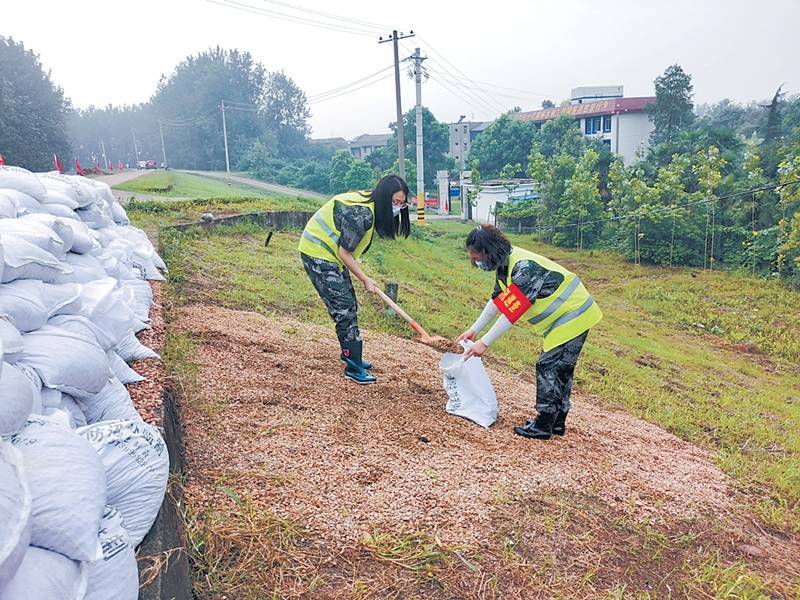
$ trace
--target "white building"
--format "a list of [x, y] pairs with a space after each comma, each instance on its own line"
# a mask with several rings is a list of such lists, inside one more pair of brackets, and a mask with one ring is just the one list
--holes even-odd
[[[510, 187], [508, 182], [502, 182], [498, 180], [490, 180], [482, 182], [480, 191], [475, 199], [475, 205], [472, 209], [472, 220], [481, 223], [497, 224], [497, 218], [496, 212], [498, 204], [538, 198], [539, 194], [534, 191], [535, 181], [528, 179], [513, 179]], [[472, 184], [467, 183], [462, 186], [462, 198], [466, 199], [475, 190]], [[466, 219], [466, 201], [462, 201], [462, 215]], [[510, 192], [508, 187], [512, 188]]]
[[533, 123], [538, 126], [564, 115], [571, 116], [577, 120], [582, 133], [588, 138], [601, 140], [604, 145], [615, 154], [623, 158], [627, 165], [636, 160], [638, 152], [645, 150], [648, 146], [653, 124], [645, 110], [648, 105], [655, 103], [655, 97], [635, 97], [631, 98], [615, 97], [595, 99], [604, 93], [612, 94], [617, 90], [622, 94], [622, 86], [605, 86], [601, 88], [574, 88], [572, 103], [568, 106], [511, 114], [513, 118]]
[[449, 123], [449, 138], [450, 144], [449, 155], [455, 159], [457, 167], [461, 170], [469, 168], [467, 161], [471, 145], [475, 138], [487, 128], [493, 122], [473, 122], [463, 121], [463, 116], [462, 119], [456, 123]]

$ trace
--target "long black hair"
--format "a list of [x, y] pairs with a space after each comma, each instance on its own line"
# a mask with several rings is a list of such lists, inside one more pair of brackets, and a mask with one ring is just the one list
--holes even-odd
[[485, 257], [485, 262], [489, 270], [496, 270], [502, 266], [510, 254], [512, 247], [510, 242], [497, 227], [487, 224], [483, 224], [472, 230], [468, 235], [465, 243], [465, 247], [474, 251]]
[[401, 191], [405, 194], [407, 203], [409, 201], [410, 191], [406, 182], [400, 177], [396, 175], [388, 175], [381, 178], [372, 192], [371, 197], [375, 205], [375, 230], [381, 238], [388, 238], [393, 239], [398, 235], [408, 237], [410, 230], [410, 220], [408, 208], [402, 209], [398, 217], [393, 217], [392, 202], [392, 197], [396, 192]]

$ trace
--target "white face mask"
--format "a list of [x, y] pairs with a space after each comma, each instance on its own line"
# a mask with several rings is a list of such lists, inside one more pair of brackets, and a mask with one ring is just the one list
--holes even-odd
[[482, 270], [487, 271], [491, 271], [492, 269], [488, 267], [488, 265], [482, 261], [475, 261], [475, 265]]
[[393, 206], [392, 208], [394, 218], [395, 217], [399, 216], [401, 212], [404, 207], [396, 206]]

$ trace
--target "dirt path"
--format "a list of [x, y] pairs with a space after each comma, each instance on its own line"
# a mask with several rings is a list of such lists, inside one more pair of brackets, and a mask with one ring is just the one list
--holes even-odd
[[[498, 421], [489, 431], [443, 412], [445, 397], [437, 365], [439, 353], [423, 345], [382, 334], [366, 334], [366, 355], [376, 363], [377, 386], [357, 387], [343, 380], [332, 329], [214, 307], [191, 305], [183, 309], [177, 326], [196, 341], [201, 395], [184, 414], [190, 477], [186, 495], [194, 506], [230, 506], [229, 498], [219, 492], [222, 485], [303, 529], [306, 555], [296, 557], [299, 566], [314, 564], [313, 573], [326, 582], [314, 597], [349, 597], [357, 578], [379, 597], [388, 585], [405, 592], [434, 597], [531, 597], [554, 594], [589, 598], [620, 584], [632, 591], [689, 589], [684, 566], [697, 558], [697, 548], [714, 548], [723, 562], [741, 559], [784, 594], [800, 576], [800, 543], [762, 530], [741, 509], [745, 502], [734, 481], [720, 471], [707, 453], [656, 427], [626, 414], [601, 408], [577, 395], [565, 438], [539, 444], [513, 435], [512, 426], [531, 416], [535, 388], [516, 378], [489, 371], [502, 409]], [[407, 574], [378, 542], [419, 535], [446, 550], [440, 563], [428, 567], [433, 578], [456, 596], [426, 588], [431, 579], [400, 585]], [[295, 592], [303, 587], [283, 571], [280, 586], [291, 580]]]

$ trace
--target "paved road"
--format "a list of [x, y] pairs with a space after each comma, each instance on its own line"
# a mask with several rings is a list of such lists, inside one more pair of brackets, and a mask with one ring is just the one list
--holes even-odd
[[[328, 196], [311, 191], [294, 188], [277, 184], [264, 182], [259, 180], [232, 174], [231, 178], [233, 182], [271, 192], [290, 196], [310, 198], [317, 200], [327, 199]], [[226, 180], [227, 176], [225, 172], [191, 171], [182, 171], [192, 174], [222, 180]]]
[[137, 200], [175, 200], [178, 198], [166, 198], [162, 196], [152, 195], [128, 191], [113, 189], [113, 186], [122, 184], [139, 177], [155, 171], [139, 170], [128, 170], [116, 173], [112, 175], [103, 175], [94, 177], [96, 180], [105, 182], [112, 187], [112, 192], [117, 200], [124, 204], [131, 198], [135, 196]]

